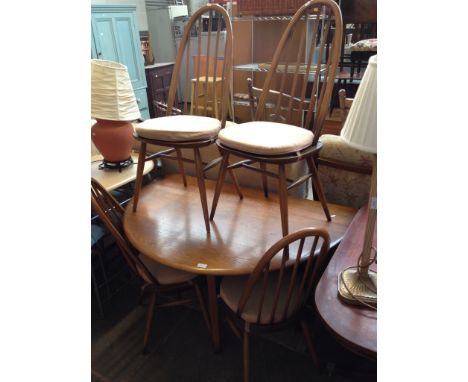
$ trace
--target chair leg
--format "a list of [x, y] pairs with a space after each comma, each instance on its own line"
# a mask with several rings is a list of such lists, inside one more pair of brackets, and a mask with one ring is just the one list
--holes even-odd
[[194, 150], [195, 164], [198, 184], [201, 202], [202, 206], [206, 229], [207, 233], [210, 233], [210, 228], [208, 212], [208, 207], [207, 202], [205, 185], [204, 178], [203, 166], [200, 153], [199, 148], [195, 147]]
[[140, 290], [140, 294], [138, 299], [138, 303], [139, 305], [143, 305], [143, 299], [146, 293], [147, 288], [150, 288], [151, 286], [151, 284], [146, 284], [142, 286]]
[[327, 219], [327, 221], [332, 221], [331, 217], [326, 200], [318, 174], [318, 172], [313, 160], [310, 156], [307, 159], [307, 163], [312, 175], [312, 180], [314, 185], [317, 192], [317, 195], [321, 204]]
[[[229, 175], [231, 178], [233, 184], [236, 189], [237, 194], [238, 192], [239, 197], [242, 201], [243, 197], [243, 195], [236, 177], [233, 170], [231, 169], [229, 170], [228, 171]], [[218, 148], [221, 158], [223, 156], [223, 152]]]
[[[91, 271], [92, 283], [94, 291], [94, 293], [96, 297], [101, 318], [104, 318], [104, 312], [100, 295], [99, 291], [99, 287], [98, 287], [96, 278], [93, 265], [91, 263]], [[97, 255], [100, 256], [100, 254]]]
[[249, 336], [248, 327], [244, 327], [243, 340], [243, 370], [244, 382], [248, 382], [249, 380]]
[[232, 182], [234, 186], [235, 187], [240, 199], [242, 200], [243, 199], [243, 195], [242, 193], [236, 177], [232, 169], [231, 168], [228, 172], [231, 178]]
[[197, 297], [200, 307], [205, 323], [211, 335], [211, 329], [207, 311], [203, 298], [200, 288], [197, 282], [193, 282]]
[[210, 220], [213, 220], [216, 210], [217, 205], [224, 181], [228, 164], [229, 157], [229, 153], [223, 153], [223, 158], [221, 162], [217, 181], [211, 209], [210, 218]]
[[190, 115], [196, 115], [194, 114], [195, 108], [194, 109], [195, 94], [194, 81], [192, 79], [191, 84], [191, 92], [190, 109]]
[[148, 309], [146, 326], [145, 330], [143, 348], [143, 354], [147, 354], [148, 352], [148, 347], [149, 339], [153, 321], [155, 306], [156, 299], [156, 295], [157, 291], [155, 290], [154, 290], [151, 297], [150, 302]]
[[318, 370], [320, 368], [320, 364], [311, 338], [309, 329], [305, 320], [301, 320], [301, 325], [304, 337], [305, 337], [308, 348], [315, 366]]
[[219, 325], [218, 308], [217, 301], [216, 278], [214, 275], [206, 275], [207, 284], [208, 298], [210, 313], [211, 321], [211, 335], [213, 343], [214, 350], [217, 354], [220, 349], [220, 340]]
[[262, 175], [262, 180], [264, 195], [267, 199], [268, 197], [268, 182], [266, 172], [265, 174], [266, 168], [266, 163], [262, 163], [264, 162], [260, 163], [260, 167], [263, 172]]
[[282, 231], [283, 237], [288, 235], [288, 202], [287, 198], [288, 198], [286, 178], [285, 164], [279, 164], [278, 192], [279, 196]]
[[176, 149], [177, 158], [179, 167], [179, 170], [181, 174], [184, 187], [186, 188], [187, 186], [187, 182], [184, 169], [184, 165], [182, 159], [181, 151], [180, 149]]
[[146, 151], [146, 143], [141, 141], [137, 167], [137, 172], [135, 184], [135, 188], [133, 198], [133, 212], [136, 212], [137, 206], [139, 200], [139, 196], [142, 185], [144, 165], [145, 161]]

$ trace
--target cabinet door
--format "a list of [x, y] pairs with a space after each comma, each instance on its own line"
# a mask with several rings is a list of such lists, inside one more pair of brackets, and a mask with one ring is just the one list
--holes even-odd
[[151, 117], [157, 117], [157, 112], [154, 106], [153, 101], [158, 101], [167, 104], [170, 84], [172, 77], [173, 69], [173, 65], [163, 66], [164, 67], [155, 68], [147, 70], [148, 92], [148, 96], [150, 104]]
[[132, 14], [118, 13], [106, 13], [104, 14], [92, 14], [92, 21], [93, 37], [97, 52], [97, 58], [119, 62], [127, 66], [130, 78], [135, 89], [147, 86], [144, 76], [142, 55], [139, 43], [139, 39], [136, 35]]
[[[127, 66], [130, 79], [135, 92], [141, 89], [145, 89], [147, 85], [144, 70], [143, 56], [141, 50], [139, 37], [135, 19], [135, 12], [128, 10], [130, 7], [108, 7], [102, 5], [98, 6], [92, 6], [92, 16], [91, 20], [92, 28], [92, 57], [102, 59], [109, 60], [121, 63]], [[147, 105], [147, 100], [143, 100], [140, 106], [140, 110], [143, 119], [149, 118], [148, 108], [142, 108], [141, 105]]]

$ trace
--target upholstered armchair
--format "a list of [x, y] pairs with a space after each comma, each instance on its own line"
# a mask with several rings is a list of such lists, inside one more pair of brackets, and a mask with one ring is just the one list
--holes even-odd
[[[359, 208], [366, 204], [368, 201], [372, 164], [372, 154], [353, 148], [347, 144], [339, 135], [323, 134], [320, 139], [323, 145], [322, 149], [319, 154], [318, 165], [318, 172], [327, 201], [326, 202]], [[342, 89], [339, 93], [341, 113], [343, 124], [347, 116], [347, 112], [353, 100], [346, 97], [346, 92]]]

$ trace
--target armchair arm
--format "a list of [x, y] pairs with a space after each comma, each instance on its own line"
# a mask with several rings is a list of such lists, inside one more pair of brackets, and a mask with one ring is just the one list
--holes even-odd
[[371, 174], [372, 170], [372, 154], [353, 148], [344, 141], [340, 136], [328, 134], [325, 134], [320, 137], [320, 141], [322, 142], [323, 146], [320, 152], [318, 161], [319, 165], [322, 165], [365, 174]]

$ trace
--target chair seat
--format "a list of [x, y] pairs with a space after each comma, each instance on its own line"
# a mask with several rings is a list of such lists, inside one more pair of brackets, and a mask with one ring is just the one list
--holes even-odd
[[217, 119], [203, 116], [185, 115], [179, 115], [175, 116], [166, 116], [157, 118], [149, 119], [139, 124], [135, 127], [135, 131], [143, 138], [152, 139], [162, 141], [179, 142], [203, 140], [216, 138], [221, 126], [221, 122]]
[[254, 122], [249, 122], [227, 127], [220, 131], [218, 137], [221, 144], [228, 147], [249, 153], [264, 155], [278, 155], [301, 151], [312, 144], [313, 137], [313, 133], [306, 129], [292, 125], [273, 122], [256, 121]]
[[[220, 297], [233, 312], [237, 311], [239, 301], [249, 276], [238, 276], [234, 277], [224, 277], [220, 286]], [[247, 322], [256, 323], [258, 314], [259, 304], [263, 287], [262, 283], [258, 283], [254, 288], [246, 305], [240, 317]], [[277, 274], [270, 274], [267, 290], [265, 297], [261, 316], [259, 322], [262, 324], [268, 324], [273, 307], [277, 283], [276, 285]], [[285, 281], [283, 281], [276, 310], [273, 319], [273, 323], [282, 321], [282, 316], [287, 298], [290, 276], [289, 272], [285, 272]], [[298, 281], [294, 287], [286, 315], [286, 319], [291, 317], [297, 311], [301, 304], [296, 304], [296, 296], [300, 286]]]
[[191, 280], [197, 276], [191, 273], [186, 272], [177, 270], [160, 264], [148, 258], [143, 255], [140, 255], [140, 259], [142, 262], [161, 285], [169, 285], [181, 283]]

